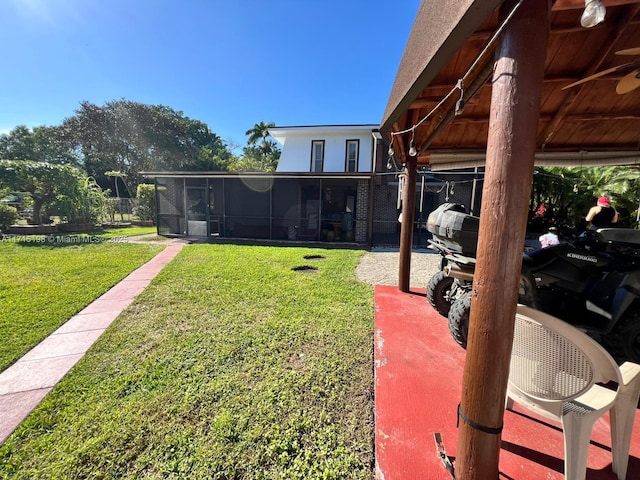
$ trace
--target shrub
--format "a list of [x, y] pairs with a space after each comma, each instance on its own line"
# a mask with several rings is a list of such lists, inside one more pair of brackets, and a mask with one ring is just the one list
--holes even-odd
[[0, 230], [5, 230], [17, 221], [19, 217], [17, 209], [11, 206], [3, 204], [0, 204]]
[[56, 212], [64, 221], [71, 223], [83, 223], [96, 224], [100, 219], [106, 199], [106, 194], [92, 177], [78, 179], [75, 183], [70, 183], [65, 192], [57, 197]]
[[107, 219], [108, 223], [112, 224], [116, 223], [115, 219], [116, 215], [120, 210], [120, 198], [109, 197], [104, 200], [102, 216]]
[[137, 208], [136, 213], [141, 221], [155, 221], [156, 214], [155, 207], [155, 188], [153, 184], [139, 184], [137, 187], [136, 197], [137, 195]]

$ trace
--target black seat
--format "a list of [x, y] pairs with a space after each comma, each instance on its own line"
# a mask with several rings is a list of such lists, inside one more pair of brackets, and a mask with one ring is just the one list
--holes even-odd
[[597, 233], [601, 235], [602, 239], [606, 242], [618, 244], [636, 245], [640, 248], [640, 230], [621, 228], [602, 228], [597, 230]]

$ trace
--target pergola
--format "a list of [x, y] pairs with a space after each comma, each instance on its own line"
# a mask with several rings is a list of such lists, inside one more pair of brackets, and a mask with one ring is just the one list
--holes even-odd
[[[602, 0], [607, 12], [604, 22], [587, 29], [579, 22], [585, 8], [585, 0], [422, 0], [381, 124], [380, 133], [391, 144], [394, 160], [404, 166], [403, 217], [400, 241], [399, 289], [408, 293], [417, 167], [445, 169], [486, 166], [466, 365], [464, 372], [456, 475], [458, 479], [497, 479], [501, 428], [528, 206], [534, 165], [596, 166], [640, 164], [640, 88], [640, 27], [640, 0]], [[568, 88], [572, 84], [593, 75], [590, 80]]]

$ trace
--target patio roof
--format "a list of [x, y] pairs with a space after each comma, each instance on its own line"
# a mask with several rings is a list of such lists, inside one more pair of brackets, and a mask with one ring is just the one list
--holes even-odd
[[[579, 26], [585, 0], [558, 0], [546, 3], [535, 0], [423, 0], [413, 27], [380, 128], [382, 136], [393, 141], [394, 155], [404, 165], [403, 216], [400, 239], [399, 290], [409, 292], [411, 241], [415, 195], [417, 166], [434, 166], [435, 154], [488, 153], [479, 229], [478, 250], [470, 312], [468, 342], [459, 412], [464, 412], [458, 433], [460, 478], [486, 480], [497, 477], [504, 403], [518, 286], [533, 165], [538, 154], [565, 154], [565, 164], [583, 164], [584, 152], [607, 152], [598, 164], [639, 163], [634, 159], [640, 143], [639, 89], [622, 95], [615, 91], [620, 79], [636, 87], [640, 34], [637, 23], [640, 0], [604, 0], [608, 19], [600, 26], [588, 30]], [[605, 69], [622, 73], [622, 69], [614, 68], [631, 59], [631, 77], [602, 76], [569, 89], [562, 88]], [[448, 169], [471, 163], [450, 162]], [[628, 49], [627, 56], [614, 54]], [[413, 146], [418, 154], [407, 155]], [[486, 84], [492, 77], [496, 87]]]
[[[483, 163], [487, 143], [491, 97], [491, 78], [495, 45], [487, 45], [499, 28], [497, 10], [503, 0], [468, 0], [456, 2], [433, 0], [421, 4], [396, 77], [380, 127], [383, 136], [388, 142], [392, 132], [409, 131], [394, 137], [394, 149], [403, 157], [408, 150], [412, 132], [415, 136], [419, 166], [430, 166], [434, 169], [471, 167]], [[558, 0], [553, 3], [537, 137], [536, 164], [585, 166], [609, 164], [640, 164], [640, 89], [623, 95], [615, 92], [621, 78], [640, 67], [639, 63], [571, 88], [564, 87], [595, 73], [639, 60], [640, 55], [619, 55], [615, 52], [640, 47], [640, 0], [605, 0], [606, 21], [590, 30], [579, 25], [585, 0]], [[463, 111], [455, 113], [457, 102], [462, 98], [465, 102]]]

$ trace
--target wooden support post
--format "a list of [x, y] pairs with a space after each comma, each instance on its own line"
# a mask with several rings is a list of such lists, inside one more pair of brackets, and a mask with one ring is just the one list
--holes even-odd
[[410, 268], [413, 237], [413, 229], [415, 205], [416, 184], [417, 176], [417, 158], [407, 155], [404, 170], [404, 186], [402, 198], [402, 217], [400, 239], [399, 264], [399, 290], [408, 293], [410, 290]]
[[[473, 285], [469, 332], [460, 409], [458, 445], [455, 467], [456, 478], [460, 480], [495, 480], [498, 476], [498, 469], [504, 408], [527, 215], [533, 172], [536, 136], [549, 28], [550, 1], [525, 0], [506, 28], [496, 53], [496, 67], [494, 72], [485, 179], [480, 217], [477, 261]], [[506, 0], [501, 8], [500, 15], [503, 19], [517, 1]]]

